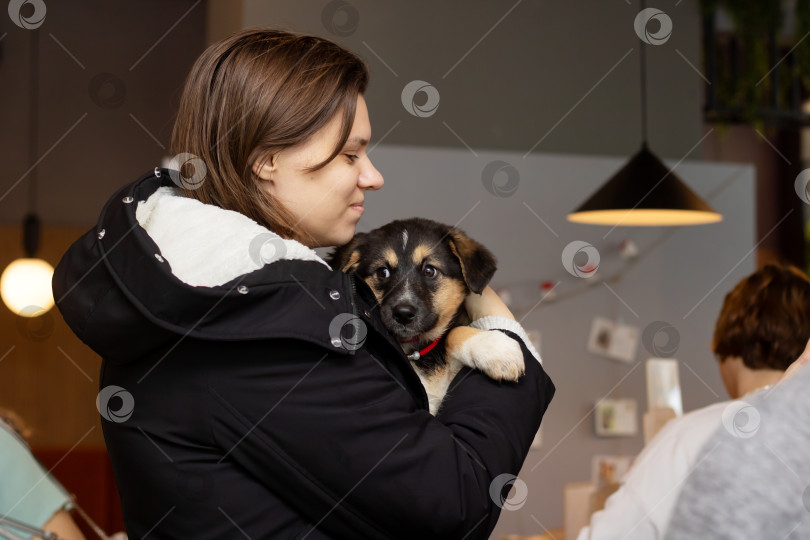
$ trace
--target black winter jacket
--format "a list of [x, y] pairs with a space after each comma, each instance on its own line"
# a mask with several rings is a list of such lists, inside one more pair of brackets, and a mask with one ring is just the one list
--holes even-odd
[[[429, 414], [425, 392], [401, 350], [381, 324], [373, 295], [364, 283], [315, 261], [279, 260], [217, 286], [190, 286], [177, 278], [155, 242], [136, 219], [136, 208], [161, 186], [173, 186], [166, 169], [147, 174], [116, 193], [105, 206], [96, 226], [71, 246], [55, 270], [53, 288], [58, 307], [73, 331], [103, 359], [98, 405], [130, 539], [266, 539], [485, 539], [500, 516], [499, 497], [489, 493], [495, 477], [518, 474], [555, 387], [523, 344], [527, 372], [518, 383], [498, 384], [479, 372], [463, 368], [436, 419]], [[329, 326], [347, 314], [363, 321], [367, 332], [360, 346], [346, 346]]]

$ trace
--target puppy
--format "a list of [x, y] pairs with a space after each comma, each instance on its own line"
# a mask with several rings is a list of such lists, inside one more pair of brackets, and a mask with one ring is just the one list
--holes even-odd
[[495, 380], [516, 381], [524, 371], [523, 355], [517, 342], [499, 331], [484, 331], [465, 326], [470, 322], [464, 307], [464, 300], [469, 293], [481, 294], [496, 271], [496, 261], [491, 252], [456, 228], [426, 219], [415, 218], [395, 221], [368, 233], [359, 233], [346, 245], [336, 249], [328, 259], [332, 267], [359, 276], [376, 295], [382, 321], [395, 337], [406, 354], [427, 392], [431, 414], [436, 414], [452, 380], [463, 365], [479, 369]]

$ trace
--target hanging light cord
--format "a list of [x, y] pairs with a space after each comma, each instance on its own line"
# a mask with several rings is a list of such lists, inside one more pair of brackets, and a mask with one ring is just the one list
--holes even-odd
[[[39, 70], [39, 32], [29, 32], [30, 38], [30, 53], [29, 92], [29, 143], [28, 147], [29, 161], [30, 165], [35, 164], [38, 144], [38, 126]], [[29, 213], [35, 213], [36, 199], [37, 176], [36, 167], [29, 172]]]
[[39, 94], [39, 32], [29, 32], [30, 37], [29, 104], [29, 123], [28, 151], [30, 168], [28, 175], [29, 198], [28, 205], [28, 211], [23, 220], [23, 246], [26, 258], [34, 258], [39, 248], [40, 232], [40, 223], [36, 213], [37, 187], [37, 176], [36, 165], [38, 142], [38, 122], [39, 116], [38, 112]]
[[[640, 40], [640, 73], [641, 83], [640, 87], [641, 93], [641, 123], [642, 145], [643, 147], [647, 147], [647, 110], [646, 67], [646, 45], [647, 44]], [[646, 0], [641, 0], [641, 12], [646, 8]]]

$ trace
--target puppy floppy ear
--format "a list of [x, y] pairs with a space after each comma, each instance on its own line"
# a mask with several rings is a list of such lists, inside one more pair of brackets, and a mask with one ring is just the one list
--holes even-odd
[[338, 247], [332, 252], [327, 261], [333, 269], [338, 269], [345, 273], [354, 273], [358, 268], [361, 255], [361, 248], [364, 244], [366, 233], [358, 233], [351, 241], [343, 246]]
[[495, 257], [487, 248], [470, 238], [463, 232], [455, 228], [451, 228], [449, 235], [450, 249], [460, 262], [463, 277], [469, 289], [476, 294], [480, 294], [493, 277], [497, 267]]

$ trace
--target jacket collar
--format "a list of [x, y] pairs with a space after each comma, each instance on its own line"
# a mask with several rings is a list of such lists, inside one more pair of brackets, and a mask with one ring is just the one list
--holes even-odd
[[[106, 269], [115, 286], [134, 308], [150, 321], [165, 329], [191, 337], [238, 340], [280, 337], [297, 337], [332, 347], [338, 352], [350, 354], [354, 351], [332, 346], [328, 328], [334, 316], [344, 313], [353, 314], [357, 309], [349, 292], [352, 288], [350, 276], [333, 271], [314, 252], [310, 255], [294, 245], [289, 252], [302, 254], [300, 258], [278, 258], [271, 265], [261, 262], [263, 250], [256, 250], [255, 261], [250, 251], [250, 242], [237, 244], [244, 251], [236, 264], [228, 264], [227, 257], [236, 257], [232, 251], [216, 254], [227, 234], [208, 244], [196, 254], [195, 249], [181, 246], [184, 233], [196, 238], [196, 232], [182, 230], [173, 238], [161, 224], [179, 225], [185, 218], [168, 219], [153, 210], [142, 215], [154, 221], [151, 226], [173, 257], [173, 262], [139, 222], [136, 215], [161, 188], [163, 193], [174, 186], [166, 169], [158, 176], [152, 172], [118, 191], [104, 207], [94, 233], [98, 260]], [[185, 262], [176, 257], [191, 252], [196, 263], [203, 264], [206, 257], [213, 257], [217, 263], [202, 271], [189, 271]], [[302, 312], [312, 314], [308, 322], [289, 315]], [[290, 313], [268, 312], [268, 306], [282, 306]], [[256, 233], [251, 240], [268, 231], [254, 223]], [[173, 270], [172, 262], [183, 269], [179, 273]], [[217, 216], [226, 211], [215, 208]], [[237, 227], [247, 225], [237, 220]], [[221, 262], [225, 268], [215, 268]]]
[[146, 200], [138, 202], [135, 215], [138, 223], [158, 246], [161, 256], [168, 262], [172, 272], [176, 277], [188, 285], [209, 287], [221, 285], [270, 264], [285, 260], [315, 261], [329, 269], [329, 265], [310, 248], [294, 240], [284, 239], [239, 212], [223, 209], [182, 195], [182, 190], [176, 187], [164, 186], [157, 188]]

